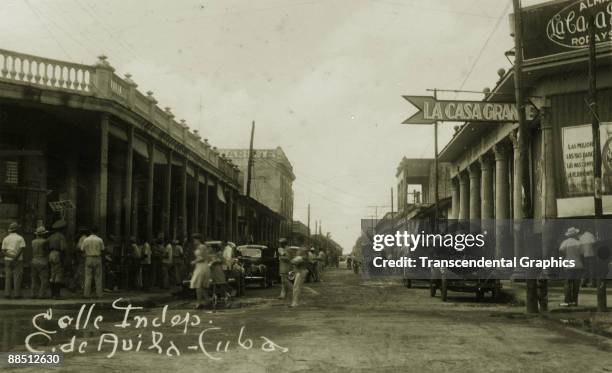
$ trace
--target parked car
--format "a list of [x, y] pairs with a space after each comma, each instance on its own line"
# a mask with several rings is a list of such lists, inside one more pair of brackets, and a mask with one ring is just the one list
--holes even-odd
[[264, 288], [270, 287], [278, 279], [279, 275], [278, 258], [275, 250], [263, 245], [243, 245], [237, 247], [237, 253], [239, 261], [244, 269], [244, 276], [246, 284], [255, 283]]

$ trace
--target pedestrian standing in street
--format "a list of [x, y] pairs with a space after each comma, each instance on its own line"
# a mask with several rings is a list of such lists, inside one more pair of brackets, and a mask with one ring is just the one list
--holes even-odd
[[595, 245], [596, 240], [594, 235], [588, 230], [585, 228], [578, 238], [582, 246], [583, 253], [584, 257], [584, 278], [582, 286], [586, 287], [590, 284], [592, 287], [596, 287], [596, 277], [595, 270], [596, 266]]
[[172, 244], [173, 248], [172, 252], [173, 258], [173, 268], [174, 270], [172, 274], [171, 273], [172, 283], [176, 286], [180, 286], [183, 280], [184, 275], [185, 261], [185, 257], [183, 247], [184, 246], [180, 245], [180, 240], [173, 240]]
[[76, 269], [74, 264], [75, 260], [75, 255], [74, 248], [67, 244], [66, 235], [67, 222], [63, 219], [59, 219], [52, 224], [51, 229], [52, 234], [48, 239], [52, 239], [54, 246], [64, 246], [60, 251], [60, 258], [62, 265], [62, 275], [63, 279], [72, 278]]
[[322, 279], [323, 272], [325, 268], [327, 265], [327, 256], [324, 250], [319, 250], [317, 261], [318, 271], [318, 281], [320, 282], [324, 281]]
[[566, 260], [573, 260], [575, 264], [573, 268], [565, 268], [565, 306], [574, 306], [578, 305], [578, 298], [583, 270], [583, 251], [582, 246], [578, 238], [580, 233], [578, 229], [574, 227], [569, 227], [565, 234], [566, 238], [560, 245], [559, 252]]
[[151, 246], [148, 241], [144, 241], [141, 246], [140, 249], [141, 260], [140, 264], [141, 268], [140, 287], [145, 291], [149, 291], [153, 285], [153, 277], [152, 258], [153, 254]]
[[85, 272], [85, 258], [84, 253], [82, 249], [82, 245], [85, 240], [88, 236], [88, 229], [84, 227], [81, 227], [78, 229], [79, 233], [79, 238], [76, 245], [76, 249], [74, 253], [75, 268], [74, 275], [71, 282], [69, 286], [71, 291], [76, 292], [81, 292], [83, 288]]
[[171, 241], [168, 241], [164, 248], [164, 252], [162, 254], [161, 264], [162, 282], [162, 286], [161, 284], [162, 289], [169, 289], [170, 285], [170, 281], [171, 275], [174, 271], [173, 266], [173, 246]]
[[46, 298], [49, 285], [49, 269], [48, 254], [49, 256], [48, 242], [44, 236], [48, 233], [44, 227], [40, 225], [35, 232], [35, 238], [31, 244], [32, 250], [31, 273], [31, 298]]
[[66, 225], [57, 222], [53, 225], [57, 227], [48, 239], [49, 250], [50, 280], [51, 295], [55, 299], [59, 299], [61, 290], [64, 280], [64, 269], [63, 260], [65, 256], [67, 244], [63, 231]]
[[95, 283], [96, 297], [101, 298], [103, 294], [102, 277], [102, 255], [104, 251], [104, 243], [102, 239], [97, 236], [97, 227], [92, 227], [89, 235], [84, 241], [82, 245], [82, 249], [85, 255], [85, 270], [84, 293], [85, 298], [91, 298], [92, 280]]
[[292, 288], [292, 284], [289, 278], [289, 273], [291, 270], [291, 257], [287, 246], [288, 246], [287, 240], [285, 238], [281, 238], [279, 241], [278, 255], [279, 259], [279, 274], [281, 278], [281, 292], [278, 299], [285, 299], [289, 290]]
[[190, 288], [195, 289], [196, 295], [196, 302], [195, 309], [203, 309], [208, 302], [208, 291], [210, 279], [210, 269], [209, 265], [210, 259], [210, 253], [208, 248], [202, 243], [203, 239], [201, 235], [196, 232], [193, 236], [194, 259], [191, 263], [194, 267], [190, 283]]
[[315, 247], [311, 247], [308, 253], [308, 258], [307, 256], [309, 270], [307, 275], [312, 282], [318, 282], [319, 280], [319, 276], [318, 259], [316, 253]]
[[308, 260], [308, 249], [304, 248], [300, 248], [297, 253], [297, 254], [291, 261], [295, 275], [293, 286], [292, 301], [290, 307], [294, 308], [298, 306], [305, 278], [307, 274]]
[[128, 288], [131, 290], [138, 290], [142, 288], [141, 248], [142, 247], [138, 245], [136, 237], [130, 237], [130, 243], [128, 249], [127, 255], [128, 275]]
[[21, 298], [21, 290], [23, 270], [23, 251], [26, 246], [24, 238], [16, 232], [19, 227], [17, 223], [13, 221], [8, 228], [8, 235], [3, 239], [1, 251], [4, 257], [5, 277], [5, 297], [10, 299], [11, 297], [17, 299]]

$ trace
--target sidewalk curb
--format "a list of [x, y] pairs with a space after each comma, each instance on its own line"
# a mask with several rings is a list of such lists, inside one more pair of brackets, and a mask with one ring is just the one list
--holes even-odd
[[0, 300], [0, 308], [5, 309], [39, 309], [43, 308], [66, 309], [78, 309], [83, 305], [95, 304], [98, 309], [112, 309], [112, 303], [121, 298], [123, 304], [128, 303], [133, 305], [147, 308], [151, 308], [163, 303], [176, 299], [172, 294], [155, 294], [157, 295], [145, 296], [141, 295], [133, 296], [121, 296], [119, 295], [115, 298], [91, 299], [67, 299], [55, 300], [51, 299], [41, 300], [22, 299], [16, 300]]
[[[595, 327], [576, 316], [577, 313], [597, 313], [597, 308], [592, 306], [578, 306], [569, 308], [552, 308], [545, 312], [541, 312], [536, 314], [524, 314], [537, 318], [551, 322], [585, 336], [595, 337], [612, 348], [612, 333], [606, 330]], [[518, 293], [525, 290], [525, 287], [520, 285], [515, 287], [507, 287], [502, 289], [502, 293], [510, 299], [512, 299], [512, 303], [518, 306], [525, 306], [525, 300]], [[567, 314], [567, 317], [562, 317]]]

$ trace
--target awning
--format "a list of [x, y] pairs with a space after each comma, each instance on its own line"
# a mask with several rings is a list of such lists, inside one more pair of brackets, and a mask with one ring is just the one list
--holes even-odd
[[225, 198], [225, 194], [222, 187], [218, 184], [217, 185], [217, 196], [219, 200], [223, 203], [227, 203]]

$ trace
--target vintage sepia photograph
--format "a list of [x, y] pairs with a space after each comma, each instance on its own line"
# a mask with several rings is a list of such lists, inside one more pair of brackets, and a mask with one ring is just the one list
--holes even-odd
[[572, 373], [612, 373], [612, 315], [607, 299], [612, 293], [612, 0], [0, 0], [0, 372], [49, 372], [258, 372]]

